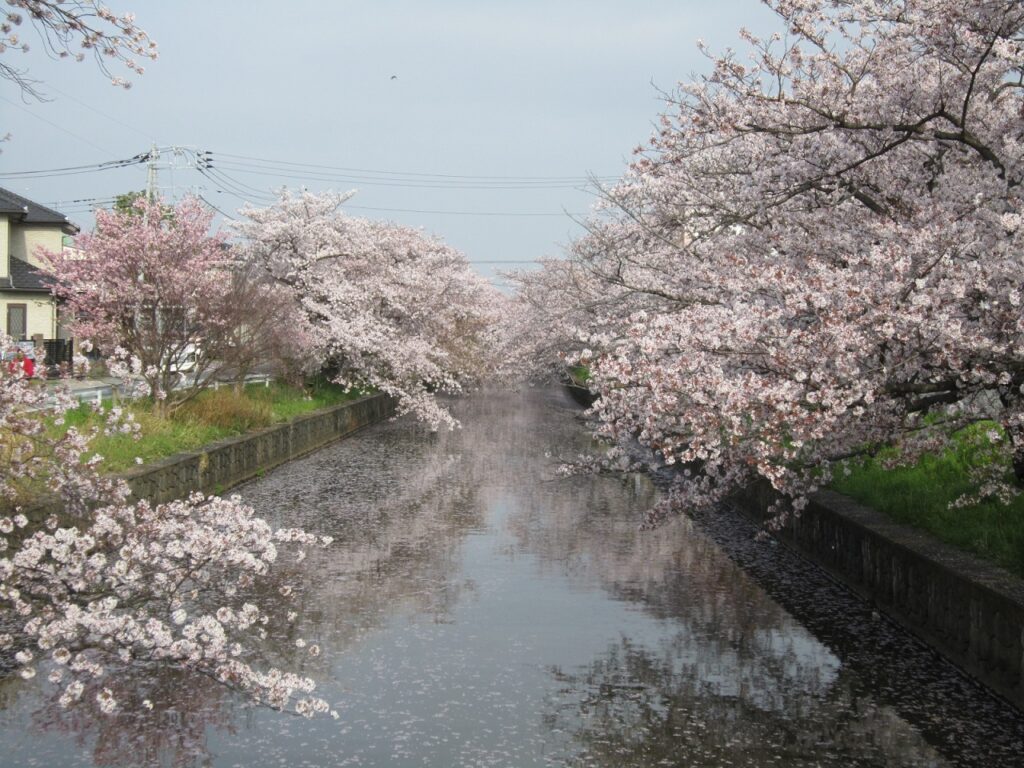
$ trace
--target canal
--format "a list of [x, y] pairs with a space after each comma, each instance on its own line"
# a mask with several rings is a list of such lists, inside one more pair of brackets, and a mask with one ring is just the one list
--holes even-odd
[[[153, 700], [155, 706], [105, 716], [87, 708], [65, 711], [37, 685], [12, 677], [0, 683], [0, 765], [40, 766], [609, 766], [1019, 766], [1024, 749], [1024, 718], [782, 546], [754, 539], [756, 528], [731, 514], [678, 519], [653, 532], [638, 530], [639, 517], [659, 496], [646, 477], [558, 477], [558, 460], [592, 449], [579, 413], [558, 391], [468, 397], [453, 404], [463, 429], [434, 435], [406, 420], [378, 425], [240, 488], [239, 493], [269, 519], [335, 537], [330, 548], [284, 566], [296, 587], [287, 606], [298, 618], [271, 624], [264, 646], [268, 664], [285, 664], [319, 680], [317, 692], [336, 707], [340, 717], [309, 720], [252, 706], [216, 684], [164, 669], [135, 669], [119, 678], [119, 701]], [[319, 647], [317, 656], [295, 642], [300, 637]]]

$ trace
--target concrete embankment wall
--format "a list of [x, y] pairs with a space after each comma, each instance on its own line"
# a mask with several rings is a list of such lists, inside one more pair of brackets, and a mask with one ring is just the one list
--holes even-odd
[[297, 417], [289, 422], [242, 436], [225, 439], [194, 452], [179, 454], [122, 474], [131, 488], [134, 499], [146, 499], [153, 503], [160, 503], [184, 497], [195, 491], [218, 494], [271, 468], [315, 450], [363, 427], [390, 417], [394, 412], [394, 402], [388, 395], [378, 394]]
[[[896, 523], [840, 494], [824, 492], [815, 495], [807, 509], [787, 525], [782, 537], [875, 604], [882, 611], [930, 644], [952, 661], [1019, 708], [1024, 710], [1024, 580], [943, 543], [926, 534]], [[768, 484], [752, 487], [738, 499], [741, 509], [761, 520], [774, 496]]]

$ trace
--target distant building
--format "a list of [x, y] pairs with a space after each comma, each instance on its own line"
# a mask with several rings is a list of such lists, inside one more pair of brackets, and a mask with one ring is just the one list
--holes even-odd
[[53, 251], [63, 249], [65, 236], [75, 235], [79, 229], [62, 214], [0, 187], [0, 328], [17, 341], [40, 336], [45, 339], [56, 339], [64, 336], [58, 321], [58, 308], [44, 277], [36, 251], [40, 247]]

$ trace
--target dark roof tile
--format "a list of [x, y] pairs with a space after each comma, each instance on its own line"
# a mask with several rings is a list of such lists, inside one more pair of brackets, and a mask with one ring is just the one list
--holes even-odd
[[50, 291], [50, 277], [40, 269], [12, 255], [10, 259], [10, 289], [29, 291]]
[[67, 234], [74, 234], [78, 232], [78, 227], [70, 222], [65, 215], [32, 201], [6, 189], [0, 187], [0, 214], [17, 214], [21, 223], [60, 224]]

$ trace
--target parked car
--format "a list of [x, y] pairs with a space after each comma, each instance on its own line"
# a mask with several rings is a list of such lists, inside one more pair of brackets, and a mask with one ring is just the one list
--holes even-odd
[[186, 345], [182, 351], [175, 357], [171, 360], [170, 367], [171, 372], [185, 374], [189, 374], [195, 371], [202, 350], [199, 346], [190, 343]]

